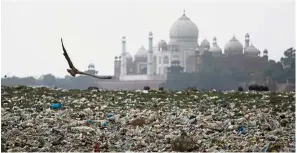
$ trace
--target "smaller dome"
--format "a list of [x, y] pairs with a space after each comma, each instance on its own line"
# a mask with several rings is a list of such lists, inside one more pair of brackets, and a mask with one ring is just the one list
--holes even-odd
[[91, 64], [88, 65], [88, 68], [95, 68], [95, 65], [91, 63]]
[[120, 59], [121, 59], [121, 56], [117, 57]]
[[204, 39], [201, 43], [201, 46], [204, 50], [206, 47], [208, 51], [210, 48], [210, 44], [208, 40]]
[[216, 45], [212, 47], [211, 47], [209, 51], [212, 52], [218, 52], [222, 53], [222, 49], [218, 46]]
[[213, 39], [213, 47], [211, 47], [209, 51], [215, 53], [222, 53], [222, 49], [217, 45], [217, 39], [215, 36]]
[[244, 54], [257, 54], [257, 56], [260, 52], [252, 43], [250, 46], [246, 48], [244, 52], [246, 53]]
[[141, 48], [139, 49], [135, 55], [135, 57], [147, 57], [148, 51], [143, 47], [145, 46], [141, 46]]
[[248, 33], [244, 36], [247, 38], [249, 38], [250, 37]]
[[160, 40], [158, 44], [158, 47], [165, 46], [167, 46], [167, 44], [165, 40]]
[[118, 56], [114, 56], [116, 57], [113, 59], [117, 60], [118, 58]]
[[242, 53], [243, 51], [243, 46], [235, 37], [234, 35], [233, 37], [230, 41], [225, 44], [224, 49], [225, 53]]
[[264, 49], [263, 53], [267, 54], [268, 52], [268, 50], [266, 49]]
[[158, 44], [159, 51], [161, 47], [162, 49], [163, 50], [167, 50], [167, 44], [165, 40], [160, 40]]

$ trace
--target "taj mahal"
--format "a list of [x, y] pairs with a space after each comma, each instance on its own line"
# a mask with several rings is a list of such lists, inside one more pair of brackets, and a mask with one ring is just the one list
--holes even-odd
[[[169, 34], [169, 41], [161, 40], [156, 44], [153, 43], [153, 33], [149, 31], [148, 38], [148, 47], [142, 46], [139, 49], [133, 57], [130, 53], [126, 51], [126, 45], [128, 41], [124, 35], [122, 38], [122, 50], [120, 56], [115, 56], [114, 63], [114, 76], [120, 81], [130, 81], [141, 80], [145, 81], [156, 80], [166, 80], [168, 69], [174, 62], [172, 61], [178, 61], [179, 65], [183, 67], [183, 72], [199, 72], [199, 65], [201, 61], [201, 57], [205, 52], [209, 52], [214, 56], [230, 56], [237, 55], [248, 56], [251, 58], [259, 58], [261, 52], [254, 45], [250, 43], [250, 37], [248, 33], [244, 36], [244, 47], [242, 44], [234, 35], [224, 46], [224, 52], [218, 45], [216, 36], [212, 39], [212, 46], [209, 41], [205, 39], [201, 41], [201, 43], [198, 42], [199, 31], [195, 23], [186, 15], [184, 11], [182, 16], [172, 24]], [[262, 56], [268, 56], [268, 51], [265, 49]]]

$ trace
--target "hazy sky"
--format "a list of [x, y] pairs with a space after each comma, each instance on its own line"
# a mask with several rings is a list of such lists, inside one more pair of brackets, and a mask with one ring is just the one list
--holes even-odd
[[94, 63], [101, 76], [102, 75], [113, 74], [114, 56], [121, 54], [121, 36], [127, 36], [127, 51], [134, 55], [143, 44], [148, 49], [148, 33], [152, 30], [154, 37], [154, 45], [156, 45], [160, 39], [169, 40], [169, 31], [171, 26], [182, 14], [185, 8], [186, 14], [197, 26], [199, 31], [198, 43], [205, 38], [212, 42], [212, 38], [216, 36], [218, 40], [218, 44], [222, 49], [226, 42], [230, 40], [234, 34], [244, 45], [244, 36], [248, 31], [252, 43], [262, 51], [267, 47], [270, 59], [279, 60], [283, 55], [283, 51], [290, 47], [295, 46], [295, 2], [292, 0], [264, 1], [254, 0], [245, 1], [239, 0], [229, 1], [223, 0], [187, 1], [183, 0], [175, 1], [155, 0], [145, 1], [141, 0], [129, 1], [101, 1], [77, 0], [73, 1], [67, 0], [53, 0], [49, 1], [39, 0], [2, 0], [1, 31], [1, 40], [2, 44], [1, 49], [1, 76], [7, 75], [28, 76], [39, 76], [46, 73], [50, 73], [63, 78], [67, 73], [68, 64], [63, 56], [60, 40], [63, 36], [64, 44], [72, 60], [77, 67], [82, 70], [86, 70], [89, 63]]

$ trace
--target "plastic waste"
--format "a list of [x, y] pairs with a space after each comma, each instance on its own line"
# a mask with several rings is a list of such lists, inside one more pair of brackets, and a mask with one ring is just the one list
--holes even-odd
[[85, 124], [87, 126], [89, 126], [94, 123], [93, 122], [91, 119], [88, 119]]
[[90, 118], [89, 120], [88, 118], [87, 123], [92, 124], [93, 122]]
[[190, 120], [195, 118], [197, 117], [193, 115], [189, 117]]
[[106, 127], [108, 126], [108, 122], [104, 122], [103, 126]]
[[292, 148], [292, 152], [295, 152], [296, 151], [295, 147], [296, 149], [295, 144], [295, 136], [292, 136], [293, 143]]
[[[133, 91], [103, 91], [99, 94], [86, 91], [67, 90], [62, 92], [50, 89], [29, 89], [33, 92], [25, 91], [21, 92], [12, 90], [14, 88], [2, 86], [1, 88], [8, 88], [9, 97], [1, 95], [3, 99], [10, 99], [9, 103], [1, 107], [2, 130], [1, 135], [3, 152], [48, 152], [52, 151], [59, 152], [78, 152], [93, 151], [97, 141], [102, 145], [97, 147], [97, 151], [132, 152], [149, 152], [153, 151], [162, 152], [173, 151], [173, 143], [178, 138], [177, 144], [186, 149], [180, 151], [207, 152], [269, 152], [273, 151], [286, 152], [294, 152], [294, 138], [295, 114], [295, 100], [290, 93], [288, 98], [276, 97], [278, 94], [250, 92], [246, 93], [228, 92], [219, 93], [201, 92], [193, 92], [177, 94], [176, 92], [166, 91], [166, 93], [151, 92], [144, 94]], [[133, 120], [143, 118], [145, 125], [130, 125]], [[52, 110], [51, 104], [62, 102], [62, 109]], [[102, 133], [106, 135], [107, 140], [102, 141], [98, 140]], [[278, 129], [274, 124], [274, 120], [278, 120], [282, 126]], [[39, 113], [35, 110], [37, 105], [45, 109]], [[225, 97], [225, 103], [216, 103], [218, 102]], [[270, 137], [275, 137], [275, 141], [269, 141]], [[210, 100], [216, 94], [219, 98]], [[285, 114], [283, 120], [278, 114]], [[51, 132], [56, 128], [60, 133]], [[262, 100], [262, 95], [270, 97]], [[181, 128], [185, 133], [179, 132]], [[116, 98], [111, 101], [111, 96]], [[192, 99], [197, 96], [197, 100]], [[195, 119], [198, 121], [192, 123]], [[241, 110], [241, 114], [237, 115]]]
[[238, 129], [237, 135], [238, 134], [239, 135], [244, 133], [245, 131], [245, 130], [244, 126], [240, 126]]
[[100, 152], [100, 142], [96, 142], [95, 146], [94, 147], [94, 152]]
[[43, 108], [40, 106], [36, 106], [35, 108], [37, 112], [39, 112], [43, 111]]
[[106, 116], [109, 118], [112, 118], [114, 115], [110, 113]]
[[51, 105], [51, 109], [61, 109], [62, 108], [62, 104], [60, 103], [54, 103], [52, 104]]
[[60, 118], [65, 118], [66, 112], [62, 110], [60, 110], [59, 115]]

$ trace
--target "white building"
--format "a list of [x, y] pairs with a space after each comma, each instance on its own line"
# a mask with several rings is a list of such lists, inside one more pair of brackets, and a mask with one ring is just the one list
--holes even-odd
[[[250, 41], [249, 34], [246, 34], [245, 39], [245, 47], [233, 36], [230, 40], [224, 47], [224, 55], [221, 49], [217, 44], [217, 39], [213, 38], [212, 47], [208, 40], [204, 39], [199, 45], [198, 42], [199, 31], [195, 23], [188, 18], [184, 12], [178, 20], [174, 22], [170, 30], [168, 43], [164, 40], [160, 40], [154, 47], [153, 34], [151, 31], [148, 37], [149, 45], [147, 49], [142, 45], [133, 58], [130, 53], [126, 51], [126, 45], [127, 41], [125, 36], [122, 37], [122, 51], [121, 56], [115, 56], [115, 63], [114, 72], [116, 77], [123, 81], [136, 80], [166, 80], [167, 68], [171, 66], [171, 61], [176, 60], [180, 60], [180, 66], [184, 67], [184, 72], [192, 72], [199, 71], [199, 64], [201, 55], [206, 51], [210, 51], [215, 56], [220, 56], [225, 55], [225, 56], [242, 54], [247, 56], [258, 57], [260, 52], [252, 43], [250, 46]], [[267, 49], [265, 53], [267, 55]]]

